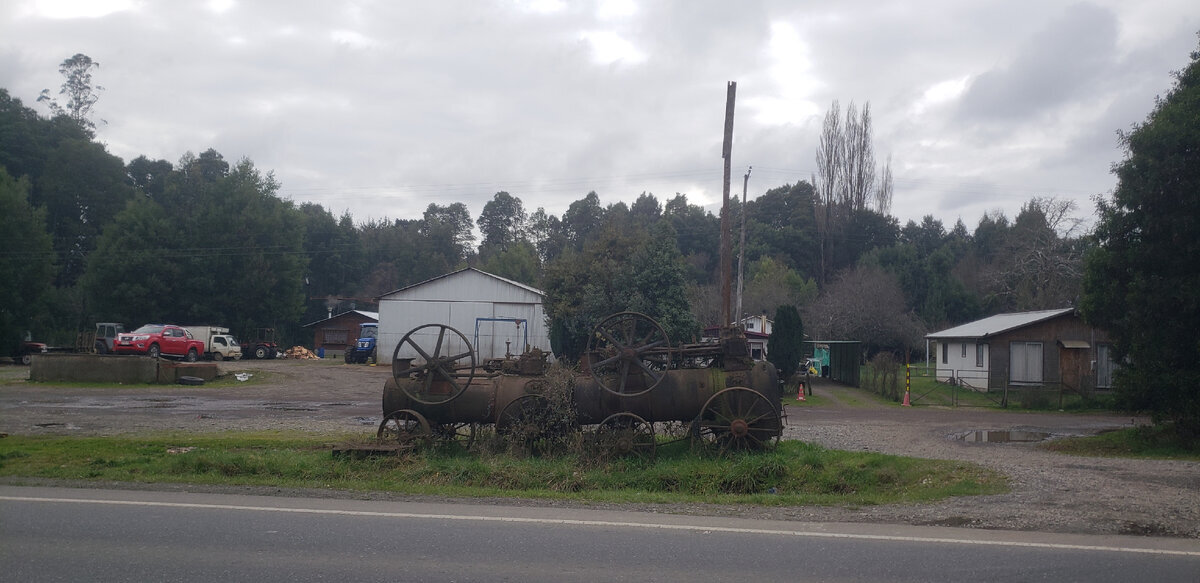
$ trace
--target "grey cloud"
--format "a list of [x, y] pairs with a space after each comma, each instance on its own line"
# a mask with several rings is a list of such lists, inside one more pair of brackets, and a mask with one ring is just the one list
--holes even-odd
[[1109, 11], [1087, 4], [1073, 6], [1030, 39], [1009, 64], [983, 72], [975, 79], [964, 96], [960, 115], [963, 120], [998, 120], [1027, 119], [1094, 91], [1116, 58], [1115, 43], [1117, 34], [1116, 17]]

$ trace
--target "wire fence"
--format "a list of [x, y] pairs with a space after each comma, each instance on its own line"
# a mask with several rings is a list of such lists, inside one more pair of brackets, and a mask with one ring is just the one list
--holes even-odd
[[1015, 382], [1005, 377], [998, 381], [990, 377], [986, 371], [945, 369], [934, 366], [893, 364], [884, 359], [878, 363], [874, 359], [865, 366], [863, 387], [894, 401], [900, 401], [907, 389], [909, 405], [918, 406], [935, 406], [1013, 408], [1036, 410], [1111, 408], [1112, 391], [1102, 390], [1087, 390], [1057, 381], [1035, 383]]

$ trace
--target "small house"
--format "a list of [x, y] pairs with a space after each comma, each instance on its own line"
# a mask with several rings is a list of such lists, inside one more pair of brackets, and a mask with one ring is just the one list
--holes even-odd
[[379, 313], [359, 310], [350, 310], [328, 318], [303, 325], [303, 328], [312, 328], [314, 336], [313, 345], [313, 351], [330, 356], [336, 356], [343, 353], [356, 342], [360, 324], [365, 323], [377, 323], [379, 319]]
[[[769, 338], [772, 331], [773, 321], [764, 315], [748, 316], [739, 321], [744, 331], [751, 357], [755, 360], [763, 361], [767, 359]], [[702, 340], [706, 342], [717, 342], [720, 337], [720, 326], [712, 326], [704, 328]]]
[[1110, 341], [1106, 333], [1083, 322], [1074, 308], [1000, 314], [929, 334], [925, 337], [933, 349], [926, 352], [936, 361], [936, 376], [939, 381], [954, 380], [973, 387], [990, 389], [1024, 385], [1039, 385], [1060, 383], [1068, 388], [1080, 391], [1111, 388], [1113, 366]]

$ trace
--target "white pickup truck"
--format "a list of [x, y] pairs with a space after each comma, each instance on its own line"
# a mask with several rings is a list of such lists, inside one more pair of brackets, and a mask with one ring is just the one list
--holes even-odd
[[186, 328], [195, 338], [204, 342], [205, 347], [203, 357], [217, 361], [226, 360], [239, 360], [242, 356], [241, 346], [234, 337], [229, 334], [229, 328], [213, 326], [187, 326]]

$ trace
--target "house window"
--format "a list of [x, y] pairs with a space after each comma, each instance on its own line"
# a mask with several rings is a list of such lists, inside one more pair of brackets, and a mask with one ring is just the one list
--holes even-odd
[[344, 329], [326, 329], [324, 332], [323, 344], [348, 344], [347, 339], [348, 331]]
[[963, 342], [961, 346], [961, 358], [965, 359], [967, 356], [967, 343]]
[[942, 343], [942, 363], [947, 365], [948, 361], [948, 343]]
[[1043, 380], [1043, 355], [1042, 342], [1011, 342], [1010, 347], [1010, 381], [1014, 383], [1040, 384]]
[[985, 344], [976, 344], [976, 367], [980, 368], [984, 368], [985, 350]]

